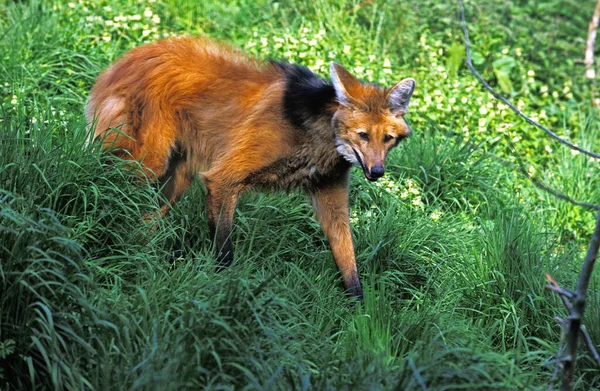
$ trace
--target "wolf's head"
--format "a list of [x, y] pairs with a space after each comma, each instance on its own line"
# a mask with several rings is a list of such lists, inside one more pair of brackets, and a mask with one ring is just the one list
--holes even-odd
[[331, 62], [331, 77], [339, 106], [333, 117], [332, 124], [336, 133], [336, 143], [339, 154], [353, 164], [361, 166], [366, 178], [371, 181], [375, 181], [384, 174], [385, 159], [390, 149], [394, 147], [403, 139], [409, 136], [412, 132], [402, 117], [408, 112], [409, 102], [416, 84], [415, 80], [411, 78], [404, 79], [389, 89], [367, 84], [362, 84], [341, 65]]

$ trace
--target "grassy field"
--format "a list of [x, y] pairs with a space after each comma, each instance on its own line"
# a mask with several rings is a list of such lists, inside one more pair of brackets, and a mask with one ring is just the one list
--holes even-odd
[[[554, 317], [566, 315], [559, 300], [543, 288], [546, 271], [567, 288], [573, 286], [593, 224], [593, 214], [556, 200], [534, 188], [512, 168], [488, 156], [493, 154], [513, 163], [521, 155], [531, 172], [575, 198], [600, 203], [599, 163], [565, 150], [523, 122], [483, 90], [466, 70], [456, 4], [432, 0], [317, 0], [145, 1], [124, 0], [0, 1], [0, 390], [42, 389], [115, 390], [246, 389], [547, 390], [562, 334]], [[239, 204], [234, 227], [235, 265], [216, 274], [208, 231], [202, 186], [198, 182], [154, 231], [139, 218], [160, 205], [155, 187], [117, 161], [110, 165], [101, 150], [85, 147], [86, 125], [82, 109], [97, 74], [127, 49], [168, 35], [199, 34], [227, 41], [260, 58], [274, 57], [304, 64], [326, 77], [329, 60], [342, 63], [364, 80], [389, 85], [407, 76], [418, 81], [409, 116], [414, 135], [391, 153], [385, 178], [369, 184], [356, 169], [351, 182], [351, 212], [359, 272], [366, 290], [364, 304], [352, 305], [343, 292], [329, 247], [303, 194], [246, 194]], [[556, 0], [471, 0], [466, 5], [476, 65], [490, 82], [530, 115], [586, 148], [600, 150], [598, 115], [590, 106], [590, 83], [583, 78], [583, 42], [596, 1]], [[600, 281], [595, 273], [585, 323], [595, 343], [600, 345]], [[578, 390], [600, 389], [600, 372], [583, 349], [577, 369]]]

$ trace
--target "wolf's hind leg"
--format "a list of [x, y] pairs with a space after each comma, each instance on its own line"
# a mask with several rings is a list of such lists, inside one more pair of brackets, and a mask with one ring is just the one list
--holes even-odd
[[174, 148], [169, 159], [165, 173], [158, 180], [159, 185], [166, 202], [161, 205], [159, 213], [154, 215], [149, 213], [144, 215], [145, 222], [155, 221], [163, 217], [169, 212], [171, 208], [181, 197], [193, 182], [194, 175], [187, 164], [187, 156], [184, 150], [180, 148]]

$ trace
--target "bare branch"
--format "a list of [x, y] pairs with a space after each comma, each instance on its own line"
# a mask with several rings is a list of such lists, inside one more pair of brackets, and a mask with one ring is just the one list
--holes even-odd
[[593, 343], [589, 334], [583, 325], [582, 324], [581, 331], [587, 346], [593, 358], [596, 362], [599, 368], [600, 368], [600, 356]]
[[[552, 376], [550, 380], [549, 391], [552, 391], [556, 382], [559, 371], [562, 369], [562, 365], [558, 357], [555, 361], [555, 369]], [[556, 320], [564, 326], [561, 329], [561, 333], [558, 350], [557, 351], [557, 357], [563, 356], [562, 355], [564, 344], [564, 337], [565, 331], [564, 324], [564, 320], [559, 317], [555, 317]]]
[[466, 60], [468, 66], [472, 73], [493, 96], [511, 108], [511, 110], [521, 117], [527, 122], [543, 131], [552, 138], [569, 147], [580, 152], [600, 160], [600, 154], [589, 151], [570, 142], [562, 138], [546, 127], [533, 120], [519, 110], [508, 100], [494, 90], [476, 70], [472, 63], [470, 44], [462, 0], [458, 0], [458, 2], [461, 14], [462, 26], [465, 37], [465, 42], [467, 59]]
[[594, 62], [594, 49], [596, 38], [598, 25], [600, 18], [600, 0], [599, 0], [597, 4], [588, 28], [588, 37], [586, 43], [584, 60], [585, 70], [585, 77], [589, 79], [595, 79], [596, 76], [594, 67], [592, 66]]
[[567, 345], [566, 354], [563, 358], [563, 364], [564, 366], [562, 384], [562, 390], [568, 391], [572, 389], [573, 383], [573, 378], [576, 360], [578, 337], [580, 332], [585, 310], [587, 291], [597, 256], [600, 245], [600, 213], [598, 213], [596, 225], [580, 274], [573, 302], [573, 308], [568, 318], [567, 335]]
[[[546, 280], [550, 283], [546, 288], [555, 292], [560, 296], [568, 312], [572, 314], [573, 307], [568, 298], [575, 298], [575, 293], [564, 289], [560, 287], [556, 281], [552, 278], [550, 274], [546, 273]], [[587, 347], [598, 366], [600, 369], [600, 356], [591, 339], [591, 337], [583, 325], [581, 325], [580, 331], [583, 337]], [[557, 316], [555, 316], [555, 320], [560, 323], [564, 328], [568, 327], [568, 321]]]

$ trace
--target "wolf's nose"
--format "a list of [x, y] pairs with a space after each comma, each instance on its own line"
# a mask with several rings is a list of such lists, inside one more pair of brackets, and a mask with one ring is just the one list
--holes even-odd
[[372, 168], [370, 173], [373, 178], [379, 178], [383, 176], [385, 171], [383, 166], [379, 165], [377, 166], [375, 166]]

